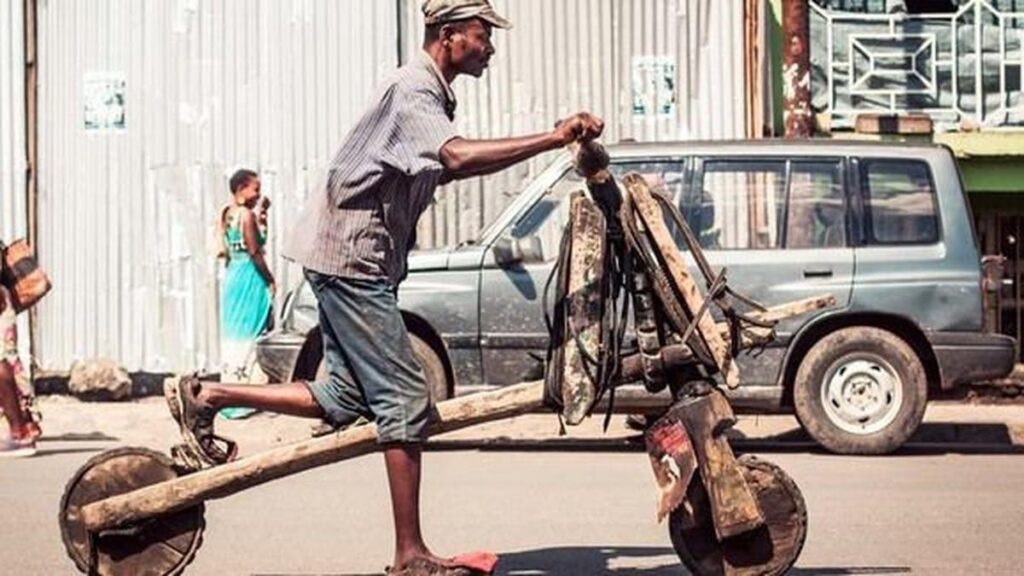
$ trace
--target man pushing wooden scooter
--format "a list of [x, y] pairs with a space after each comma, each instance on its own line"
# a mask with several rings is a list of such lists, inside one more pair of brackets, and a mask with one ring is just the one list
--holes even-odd
[[[668, 518], [672, 543], [684, 564], [696, 574], [781, 574], [791, 567], [800, 553], [806, 534], [806, 509], [796, 484], [778, 466], [750, 457], [735, 457], [723, 434], [734, 422], [732, 410], [719, 386], [735, 387], [741, 378], [733, 357], [741, 350], [764, 345], [772, 339], [775, 322], [833, 304], [827, 295], [766, 309], [730, 290], [723, 271], [713, 272], [677, 209], [636, 174], [624, 176], [622, 190], [608, 171], [608, 158], [600, 146], [590, 141], [576, 150], [577, 167], [589, 187], [570, 196], [570, 219], [552, 282], [554, 290], [549, 359], [545, 382], [527, 383], [440, 402], [428, 429], [431, 435], [553, 407], [567, 425], [579, 424], [603, 398], [612, 411], [615, 387], [640, 380], [652, 394], [669, 388], [674, 404], [644, 435], [658, 487], [657, 519]], [[177, 460], [146, 448], [113, 449], [90, 460], [70, 480], [61, 503], [60, 522], [66, 549], [80, 571], [99, 574], [177, 574], [184, 570], [202, 542], [204, 503], [297, 472], [377, 451], [377, 426], [371, 423], [235, 460], [227, 452], [187, 443], [178, 449]], [[672, 221], [705, 283], [697, 285], [665, 221]], [[469, 558], [461, 573], [472, 574], [474, 565], [486, 571]], [[635, 328], [626, 333], [629, 318]]]

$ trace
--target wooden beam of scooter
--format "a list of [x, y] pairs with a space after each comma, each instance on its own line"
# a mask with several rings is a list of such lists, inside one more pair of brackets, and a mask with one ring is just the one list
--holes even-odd
[[[820, 295], [775, 306], [762, 311], [753, 311], [745, 314], [751, 318], [766, 322], [777, 322], [789, 318], [806, 314], [815, 311], [835, 306], [835, 298], [831, 295]], [[770, 341], [772, 333], [772, 328], [756, 326], [747, 326], [740, 335], [740, 348], [748, 348]], [[728, 340], [732, 337], [728, 323], [720, 322], [715, 325], [724, 339]]]
[[[84, 526], [92, 533], [182, 510], [208, 500], [221, 498], [260, 484], [309, 469], [366, 454], [378, 450], [376, 425], [368, 424], [326, 436], [303, 441], [105, 499], [85, 505], [80, 512]], [[438, 403], [439, 419], [430, 426], [430, 435], [442, 433], [539, 410], [542, 406], [543, 382], [533, 382], [506, 387], [496, 391], [465, 396]]]

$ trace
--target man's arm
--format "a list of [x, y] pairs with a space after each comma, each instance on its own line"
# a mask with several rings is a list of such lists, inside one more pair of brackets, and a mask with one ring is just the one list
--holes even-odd
[[579, 113], [561, 122], [550, 132], [521, 137], [487, 140], [469, 140], [461, 138], [454, 138], [446, 143], [440, 151], [440, 159], [446, 170], [441, 179], [442, 183], [466, 178], [494, 173], [541, 153], [561, 147], [577, 140], [586, 140], [598, 137], [603, 130], [603, 121], [587, 113]]

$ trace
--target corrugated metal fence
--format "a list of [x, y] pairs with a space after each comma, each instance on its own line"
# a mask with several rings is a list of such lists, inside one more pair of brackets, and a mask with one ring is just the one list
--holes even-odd
[[[220, 0], [78, 0], [39, 3], [40, 119], [39, 251], [55, 282], [54, 293], [40, 306], [38, 357], [45, 368], [64, 369], [80, 357], [108, 356], [132, 370], [186, 370], [213, 366], [218, 357], [218, 266], [212, 256], [214, 213], [227, 196], [226, 176], [238, 165], [261, 172], [264, 192], [273, 199], [270, 254], [282, 288], [297, 278], [279, 257], [279, 244], [318, 173], [382, 76], [397, 64], [400, 44], [407, 58], [421, 44], [419, 0]], [[744, 41], [743, 0], [497, 0], [494, 5], [516, 23], [516, 29], [496, 32], [497, 55], [483, 80], [457, 80], [459, 126], [468, 137], [504, 136], [546, 130], [559, 118], [585, 107], [608, 120], [607, 139], [665, 140], [745, 136]], [[485, 181], [473, 180], [445, 188], [422, 222], [419, 236], [423, 248], [470, 239], [507, 205], [521, 185], [547, 160], [542, 158]]]
[[[516, 25], [511, 31], [494, 31], [496, 53], [489, 72], [481, 79], [459, 78], [454, 85], [459, 102], [457, 119], [464, 134], [474, 137], [497, 137], [548, 130], [557, 119], [584, 109], [600, 115], [607, 121], [605, 141], [628, 139], [643, 141], [744, 138], [745, 134], [744, 29], [744, 2], [740, 0], [494, 0], [496, 9]], [[487, 179], [454, 184], [439, 192], [434, 207], [423, 217], [419, 237], [424, 247], [457, 243], [472, 238], [510, 202], [523, 183], [549, 160], [545, 156]], [[404, 33], [417, 41], [407, 43], [408, 51], [418, 50], [422, 18], [419, 1], [409, 1]]]
[[181, 370], [212, 366], [218, 354], [218, 264], [213, 257], [215, 211], [229, 198], [226, 179], [236, 167], [248, 166], [261, 172], [265, 191], [273, 200], [270, 250], [283, 287], [290, 281], [276, 247], [321, 166], [363, 106], [370, 87], [397, 64], [396, 3], [377, 0], [256, 0], [149, 0], [80, 0], [40, 3], [40, 251], [56, 286], [39, 311], [40, 357], [45, 368], [61, 369], [80, 357], [111, 356], [130, 369]]
[[[24, 78], [25, 70], [23, 23], [23, 6], [21, 1], [0, 2], [0, 239], [10, 241], [27, 235], [26, 179], [25, 104]], [[29, 344], [27, 314], [19, 317], [19, 349], [23, 362], [27, 366]]]

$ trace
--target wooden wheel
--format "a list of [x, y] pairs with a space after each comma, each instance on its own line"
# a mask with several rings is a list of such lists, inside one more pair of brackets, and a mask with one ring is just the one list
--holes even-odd
[[86, 504], [178, 477], [179, 473], [171, 459], [164, 454], [143, 448], [130, 447], [106, 451], [92, 458], [76, 472], [67, 485], [61, 501], [59, 517], [62, 537], [67, 552], [80, 572], [108, 576], [146, 575], [155, 576], [180, 574], [192, 559], [201, 543], [204, 526], [204, 506], [200, 504], [162, 516], [97, 534], [89, 534], [82, 523], [79, 511]]
[[[697, 477], [690, 484], [684, 504], [671, 514], [669, 525], [673, 546], [685, 566], [697, 576], [712, 575], [782, 575], [796, 563], [805, 541], [807, 530], [807, 516], [805, 502], [795, 482], [778, 466], [750, 455], [744, 455], [737, 460], [765, 519], [763, 527], [718, 542], [711, 516], [710, 502], [702, 483]], [[683, 509], [689, 502], [692, 514]]]

